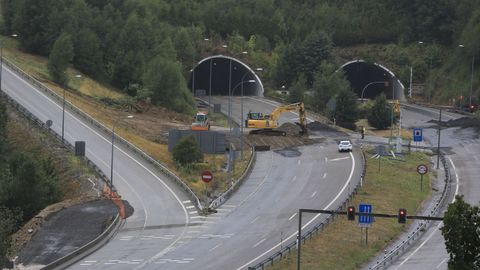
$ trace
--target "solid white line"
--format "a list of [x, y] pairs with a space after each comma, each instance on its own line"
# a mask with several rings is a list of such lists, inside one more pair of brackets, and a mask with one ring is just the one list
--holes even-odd
[[254, 245], [253, 248], [255, 248], [266, 240], [266, 238], [265, 238], [261, 240]]
[[220, 246], [222, 244], [217, 244], [217, 245], [213, 247], [210, 249], [209, 250], [210, 252], [214, 250]]
[[310, 197], [313, 198], [317, 193], [317, 191], [315, 191], [315, 193], [314, 191]]
[[340, 158], [331, 159], [328, 161], [337, 161], [342, 160], [349, 159], [349, 157], [344, 157]]
[[[424, 242], [422, 242], [420, 246], [416, 249], [403, 261], [402, 261], [396, 269], [398, 269], [406, 262], [424, 246], [431, 238], [437, 231], [439, 227], [444, 223], [442, 222], [440, 222], [436, 227], [434, 231], [430, 234]], [[452, 200], [452, 204], [455, 200], [455, 196], [458, 195], [459, 187], [459, 179], [457, 171], [455, 166], [453, 162], [449, 156], [448, 158], [453, 168], [456, 179], [456, 188], [454, 196], [454, 199]]]
[[[353, 155], [351, 152], [349, 153], [352, 159], [352, 166], [348, 179], [345, 184], [340, 191], [336, 196], [324, 209], [328, 209], [341, 195], [349, 185], [353, 175], [355, 168], [355, 160]], [[237, 270], [241, 270], [245, 268], [251, 264], [280, 246], [281, 244], [282, 243], [278, 243], [270, 249], [259, 255], [250, 261], [241, 266], [237, 268]], [[318, 218], [321, 214], [317, 214], [308, 222], [303, 226], [302, 225], [302, 229], [306, 228], [308, 226]], [[297, 232], [295, 232], [284, 240], [284, 241], [288, 241], [292, 238], [297, 236]]]
[[291, 220], [297, 215], [296, 211], [288, 220], [290, 221]]
[[[133, 161], [142, 168], [149, 173], [167, 189], [181, 206], [184, 212], [185, 218], [185, 225], [183, 230], [182, 235], [186, 232], [188, 226], [189, 220], [188, 214], [186, 209], [182, 202], [175, 192], [160, 178], [150, 170], [133, 157], [128, 154], [116, 145], [114, 145], [115, 148]], [[41, 91], [31, 85], [14, 72], [8, 69], [13, 76], [18, 78], [21, 81], [30, 86], [31, 90], [32, 89], [42, 96], [47, 100], [59, 108], [63, 108], [61, 106], [48, 97]], [[100, 135], [100, 134], [80, 120], [67, 110], [65, 110], [65, 114], [70, 115], [71, 118], [75, 119], [78, 123], [86, 128], [95, 134], [101, 139], [110, 144], [110, 140]], [[181, 239], [181, 236], [180, 236], [166, 248], [150, 259], [152, 259], [159, 255], [163, 254], [171, 248], [175, 243]], [[145, 220], [144, 227], [146, 227], [147, 217], [147, 211], [144, 207], [145, 216], [146, 216]], [[127, 185], [131, 188], [129, 184]], [[133, 188], [132, 191], [137, 192], [133, 190]], [[145, 264], [149, 262], [147, 261]]]
[[444, 262], [448, 259], [446, 258], [442, 260], [436, 267], [437, 269], [441, 267], [440, 266], [444, 263], [446, 263]]

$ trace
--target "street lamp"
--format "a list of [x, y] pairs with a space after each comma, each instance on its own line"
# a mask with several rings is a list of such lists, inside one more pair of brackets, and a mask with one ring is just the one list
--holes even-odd
[[[469, 100], [469, 109], [471, 108], [472, 104], [472, 97], [473, 85], [474, 69], [475, 55], [473, 54], [472, 56], [471, 71], [470, 87]], [[457, 47], [464, 48], [466, 47], [462, 44], [461, 44]]]
[[256, 81], [252, 79], [247, 81], [244, 81], [246, 75], [250, 73], [248, 70], [242, 77], [240, 82], [234, 87], [232, 91], [232, 96], [234, 93], [235, 89], [239, 86], [241, 86], [241, 114], [240, 127], [241, 131], [240, 140], [241, 158], [243, 161], [243, 133], [244, 123], [243, 96], [244, 90], [243, 92], [244, 86], [243, 88], [244, 83], [255, 83]]
[[[116, 121], [114, 121], [112, 128], [112, 132], [111, 149], [111, 162], [110, 167], [111, 171], [110, 172], [110, 188], [112, 192], [113, 190], [113, 179], [114, 153], [114, 149], [115, 133]], [[128, 119], [132, 119], [133, 117], [132, 115], [128, 115], [127, 117]]]
[[373, 81], [375, 82], [371, 82], [366, 85], [363, 89], [361, 93], [361, 99], [363, 104], [363, 97], [364, 93], [368, 86], [375, 84], [385, 84], [387, 86], [386, 84], [388, 83], [385, 81]]

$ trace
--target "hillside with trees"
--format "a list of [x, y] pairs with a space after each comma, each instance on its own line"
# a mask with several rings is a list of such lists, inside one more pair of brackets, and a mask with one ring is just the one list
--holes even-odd
[[[427, 99], [444, 103], [469, 91], [471, 58], [480, 56], [480, 0], [468, 0], [363, 1], [263, 0], [205, 0], [199, 1], [175, 0], [73, 0], [1, 0], [3, 19], [1, 31], [6, 35], [16, 33], [24, 51], [50, 57], [49, 66], [53, 79], [60, 83], [65, 83], [62, 74], [66, 64], [71, 63], [79, 70], [105, 83], [115, 86], [136, 99], [145, 100], [180, 112], [191, 113], [194, 108], [194, 102], [188, 88], [189, 73], [195, 62], [214, 53], [222, 53], [238, 57], [243, 50], [249, 52], [244, 61], [253, 66], [263, 67], [265, 71], [261, 75], [268, 91], [284, 85], [288, 87], [300, 86], [313, 91], [315, 97], [330, 96], [345, 88], [327, 89], [314, 86], [324, 84], [326, 75], [341, 64], [335, 49], [368, 44], [380, 44], [380, 49], [373, 52], [365, 51], [351, 56], [386, 64], [406, 83], [409, 79], [410, 66], [414, 69], [414, 81], [426, 83]], [[313, 109], [323, 111], [314, 101], [307, 101]], [[478, 80], [474, 80], [474, 94], [478, 96]], [[327, 70], [321, 64], [334, 66]], [[463, 50], [457, 47], [463, 43]], [[221, 47], [227, 43], [227, 49]]]

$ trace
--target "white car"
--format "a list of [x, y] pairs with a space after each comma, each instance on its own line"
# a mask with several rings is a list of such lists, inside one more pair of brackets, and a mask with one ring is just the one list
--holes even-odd
[[338, 147], [339, 152], [351, 152], [352, 150], [352, 145], [350, 141], [348, 140], [343, 140], [339, 142]]

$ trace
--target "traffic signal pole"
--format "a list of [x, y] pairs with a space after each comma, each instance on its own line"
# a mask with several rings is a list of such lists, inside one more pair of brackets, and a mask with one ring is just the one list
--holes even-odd
[[[312, 209], [299, 209], [299, 217], [297, 241], [297, 270], [300, 270], [301, 247], [302, 235], [301, 237], [302, 227], [302, 213], [312, 213], [316, 214], [321, 213], [321, 214], [342, 215], [349, 215], [349, 211], [320, 210]], [[352, 215], [352, 211], [354, 216], [366, 216], [388, 218], [399, 218], [399, 213], [396, 214], [371, 213], [356, 213], [354, 206], [347, 207], [350, 211], [350, 215]], [[437, 221], [443, 221], [444, 217], [421, 216], [413, 215], [409, 216], [405, 215], [405, 220], [412, 219], [430, 220]], [[406, 213], [406, 209], [398, 209], [400, 213], [402, 210]]]

